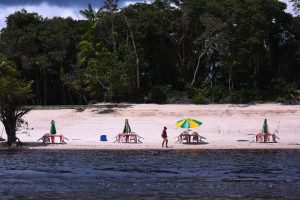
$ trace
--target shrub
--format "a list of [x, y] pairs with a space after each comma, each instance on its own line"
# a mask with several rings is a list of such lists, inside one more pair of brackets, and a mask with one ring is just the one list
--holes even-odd
[[213, 86], [213, 87], [211, 91], [211, 95], [210, 93], [211, 99], [212, 101], [217, 103], [222, 101], [222, 99], [224, 99], [228, 96], [228, 92], [224, 86], [222, 85], [217, 85]]
[[286, 102], [285, 98], [281, 97], [278, 97], [276, 100], [277, 103], [285, 103]]
[[198, 93], [196, 88], [190, 85], [186, 85], [185, 89], [187, 93], [188, 98], [193, 99], [196, 94], [197, 96], [197, 92]]
[[231, 93], [232, 101], [234, 103], [249, 103], [253, 101], [254, 101], [254, 96], [252, 92], [250, 91], [252, 90], [242, 89], [244, 90], [235, 91]]
[[156, 87], [152, 89], [149, 95], [151, 101], [157, 103], [165, 103], [167, 100], [167, 96], [164, 92], [160, 87]]
[[197, 95], [196, 94], [193, 98], [193, 103], [198, 104], [208, 104], [209, 103], [206, 97], [200, 92], [198, 92]]

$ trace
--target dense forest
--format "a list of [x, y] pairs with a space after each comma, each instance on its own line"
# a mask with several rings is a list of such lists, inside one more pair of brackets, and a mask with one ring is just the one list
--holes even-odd
[[[8, 16], [6, 22], [7, 26], [0, 31], [0, 55], [2, 59], [12, 61], [20, 74], [18, 78], [30, 84], [33, 97], [25, 100], [27, 105], [82, 104], [101, 101], [114, 102], [199, 103], [242, 103], [271, 101], [276, 102], [287, 102], [293, 99], [300, 86], [300, 17], [285, 12], [286, 4], [276, 0], [156, 0], [150, 4], [138, 3], [120, 9], [117, 0], [105, 0], [101, 9], [95, 9], [89, 4], [85, 10], [80, 11], [86, 20], [65, 19], [57, 17], [52, 19], [44, 18], [37, 13], [32, 13], [22, 10]], [[299, 13], [299, 1], [295, 1], [295, 11]]]

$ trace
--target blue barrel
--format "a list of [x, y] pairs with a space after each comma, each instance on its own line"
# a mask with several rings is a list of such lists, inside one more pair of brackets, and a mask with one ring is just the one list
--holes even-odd
[[101, 135], [100, 137], [100, 141], [107, 141], [107, 135]]

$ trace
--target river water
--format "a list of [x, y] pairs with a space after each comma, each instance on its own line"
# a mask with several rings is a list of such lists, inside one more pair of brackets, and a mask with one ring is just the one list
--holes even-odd
[[150, 151], [123, 151], [75, 150], [26, 150], [22, 151], [0, 151], [0, 199], [8, 200], [13, 199], [133, 199], [235, 199], [239, 198], [258, 199], [300, 199], [300, 151], [292, 150], [244, 151], [215, 150], [217, 151], [182, 150], [160, 151], [156, 150]]

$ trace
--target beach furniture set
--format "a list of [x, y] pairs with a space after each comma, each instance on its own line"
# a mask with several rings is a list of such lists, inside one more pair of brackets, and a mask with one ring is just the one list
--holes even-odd
[[274, 130], [276, 131], [273, 133], [269, 133], [267, 121], [267, 119], [265, 119], [263, 125], [261, 133], [258, 133], [255, 138], [256, 138], [256, 143], [263, 142], [263, 143], [270, 142], [277, 142], [277, 139], [280, 139], [275, 133], [278, 133], [278, 130]]
[[[55, 144], [53, 143], [66, 144], [65, 139], [68, 140], [68, 139], [61, 134], [57, 134], [56, 128], [55, 126], [55, 122], [53, 119], [51, 122], [50, 133], [47, 133], [42, 136], [38, 141], [40, 141], [40, 140], [44, 143], [50, 143]], [[57, 138], [60, 140], [57, 142], [55, 142], [56, 137]]]
[[260, 142], [264, 143], [271, 142], [275, 142], [276, 144], [277, 140], [277, 139], [281, 139], [274, 133], [258, 133], [255, 138], [256, 139], [256, 143], [260, 143]]
[[[203, 139], [207, 139], [202, 136], [197, 132], [191, 130], [190, 128], [195, 128], [203, 124], [201, 122], [191, 118], [187, 118], [177, 122], [175, 126], [182, 128], [187, 128], [187, 130], [182, 132], [180, 135], [176, 136], [177, 140], [175, 143], [183, 143], [187, 144], [198, 143], [204, 143]], [[132, 132], [127, 119], [126, 118], [124, 128], [122, 133], [119, 133], [115, 138], [114, 142], [123, 143], [144, 143], [140, 140], [144, 138], [134, 132]], [[48, 143], [55, 144], [53, 143], [66, 144], [65, 139], [69, 140], [61, 134], [56, 134], [55, 122], [52, 119], [51, 124], [50, 133], [45, 134], [37, 141], [41, 141], [44, 143]], [[270, 142], [277, 142], [277, 139], [281, 139], [274, 134], [279, 132], [277, 130], [273, 133], [269, 133], [268, 129], [267, 120], [265, 119], [261, 133], [256, 134], [255, 139], [256, 143], [263, 142], [263, 143]], [[107, 141], [106, 135], [101, 135], [100, 141]], [[55, 142], [56, 138], [58, 138], [58, 142]]]
[[194, 143], [202, 143], [204, 138], [205, 140], [206, 138], [200, 135], [198, 134], [200, 133], [195, 132], [191, 132], [191, 130], [187, 130], [187, 131], [182, 132], [180, 135], [176, 136], [177, 140], [175, 143], [185, 143], [189, 144]]
[[142, 143], [141, 139], [145, 139], [134, 132], [131, 131], [131, 128], [129, 124], [128, 119], [125, 119], [125, 126], [124, 124], [123, 132], [118, 134], [115, 139], [114, 144], [115, 142], [130, 143]]
[[[63, 144], [67, 143], [65, 141], [65, 139], [68, 139], [61, 134], [53, 134], [47, 133], [43, 135], [38, 141], [40, 141], [40, 140], [44, 143], [50, 143], [54, 144], [55, 143]], [[58, 138], [58, 142], [55, 142], [55, 139]]]
[[145, 139], [144, 138], [133, 132], [129, 132], [131, 133], [119, 133], [116, 137], [114, 143], [116, 142], [121, 143], [119, 142], [124, 143], [142, 143], [141, 139]]

